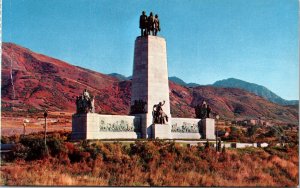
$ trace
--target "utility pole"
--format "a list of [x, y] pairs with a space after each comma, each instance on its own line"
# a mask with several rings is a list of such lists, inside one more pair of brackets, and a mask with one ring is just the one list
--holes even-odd
[[215, 126], [216, 124], [216, 131], [215, 129], [216, 133], [216, 152], [218, 152], [218, 135], [217, 126], [219, 118], [220, 118], [219, 115], [216, 115], [216, 121], [217, 119]]
[[47, 147], [46, 143], [46, 139], [47, 127], [47, 117], [48, 115], [47, 110], [45, 110], [44, 115], [45, 120], [45, 124], [44, 128], [45, 130], [44, 134], [45, 148]]

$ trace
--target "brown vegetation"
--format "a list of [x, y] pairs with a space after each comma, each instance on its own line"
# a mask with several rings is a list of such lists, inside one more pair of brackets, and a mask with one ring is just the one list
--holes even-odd
[[45, 150], [43, 143], [42, 135], [34, 134], [22, 137], [17, 141], [12, 138], [8, 141], [14, 141], [18, 143], [11, 155], [7, 156], [6, 161], [1, 168], [1, 185], [88, 185], [133, 186], [294, 186], [298, 185], [298, 145], [291, 145], [283, 147], [231, 149], [218, 153], [213, 149], [201, 146], [189, 147], [185, 147], [177, 143], [158, 140], [156, 141], [137, 141], [134, 143], [106, 143], [99, 141], [83, 141], [75, 143], [67, 142], [68, 134], [64, 133], [54, 133], [48, 136], [48, 150]]

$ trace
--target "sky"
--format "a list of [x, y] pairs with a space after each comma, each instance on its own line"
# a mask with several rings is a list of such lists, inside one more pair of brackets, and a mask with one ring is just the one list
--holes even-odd
[[139, 16], [144, 9], [148, 16], [151, 11], [159, 16], [161, 27], [161, 31], [158, 35], [165, 38], [167, 43], [168, 76], [176, 76], [187, 82], [194, 82], [202, 85], [211, 84], [219, 80], [230, 78], [235, 78], [265, 86], [269, 89], [285, 99], [299, 99], [299, 39], [298, 0], [2, 0], [2, 41], [7, 42], [12, 42], [38, 52], [67, 62], [71, 64], [83, 67], [106, 74], [113, 73], [118, 73], [128, 76], [132, 75], [134, 47], [135, 38], [140, 35], [139, 24]]

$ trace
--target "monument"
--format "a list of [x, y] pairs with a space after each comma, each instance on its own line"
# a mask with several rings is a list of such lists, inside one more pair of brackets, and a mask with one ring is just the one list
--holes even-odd
[[[93, 139], [122, 138], [129, 138], [133, 139], [140, 138], [183, 139], [181, 138], [190, 139], [215, 139], [215, 124], [214, 119], [208, 118], [197, 119], [187, 118], [175, 118], [171, 117], [170, 108], [169, 89], [166, 42], [165, 39], [159, 36], [147, 35], [144, 26], [141, 30], [141, 36], [138, 36], [135, 41], [132, 84], [132, 91], [130, 112], [130, 116], [112, 115], [104, 115], [93, 113], [94, 106], [87, 106], [81, 110], [77, 110], [77, 113], [72, 116], [72, 139]], [[86, 99], [87, 91], [82, 94], [75, 103], [81, 104], [80, 99]], [[141, 17], [145, 21], [145, 12]], [[92, 103], [87, 100], [88, 104]], [[141, 24], [146, 26], [146, 23]]]

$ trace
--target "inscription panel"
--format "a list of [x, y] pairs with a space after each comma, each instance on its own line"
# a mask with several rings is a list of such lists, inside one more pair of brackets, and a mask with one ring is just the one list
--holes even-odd
[[176, 133], [200, 133], [200, 126], [201, 122], [197, 119], [178, 118], [177, 118], [172, 118], [172, 123], [171, 132]]
[[124, 120], [115, 121], [114, 123], [108, 123], [104, 120], [100, 118], [99, 129], [100, 132], [141, 132], [140, 119], [134, 119], [132, 123], [132, 120], [131, 122]]

